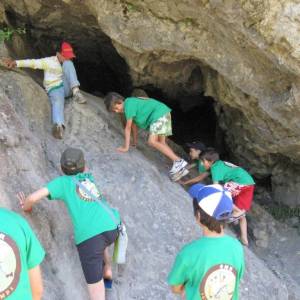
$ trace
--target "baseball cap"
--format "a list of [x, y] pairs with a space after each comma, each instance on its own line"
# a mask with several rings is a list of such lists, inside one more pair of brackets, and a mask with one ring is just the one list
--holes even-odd
[[228, 219], [231, 215], [233, 208], [233, 203], [231, 193], [223, 188], [220, 184], [207, 185], [199, 184], [194, 184], [188, 191], [191, 197], [197, 200], [200, 207], [210, 216], [214, 218], [219, 221]]
[[206, 150], [206, 147], [202, 142], [196, 141], [190, 143], [186, 143], [187, 147], [196, 149], [201, 151], [201, 152]]
[[75, 174], [80, 170], [84, 168], [85, 164], [84, 155], [82, 151], [82, 150], [75, 148], [67, 148], [62, 154], [60, 162], [63, 170], [68, 172], [68, 174]]
[[72, 47], [71, 44], [67, 43], [68, 42], [63, 42], [61, 45], [61, 55], [67, 59], [71, 59], [76, 57], [75, 55]]

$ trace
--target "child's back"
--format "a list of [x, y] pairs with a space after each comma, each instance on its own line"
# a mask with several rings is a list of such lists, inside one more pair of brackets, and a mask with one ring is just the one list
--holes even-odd
[[201, 299], [199, 296], [199, 290], [203, 300], [208, 297], [214, 299], [227, 297], [234, 293], [232, 299], [238, 299], [238, 291], [239, 281], [244, 271], [244, 258], [242, 246], [237, 240], [229, 236], [225, 235], [221, 237], [202, 237], [185, 246], [177, 257], [173, 269], [169, 276], [169, 283], [174, 284], [181, 282], [186, 282], [185, 287], [186, 299]]
[[133, 119], [135, 124], [139, 127], [145, 129], [149, 128], [151, 124], [158, 120], [158, 119], [171, 111], [171, 109], [163, 103], [151, 98], [144, 98], [130, 97], [125, 99], [124, 104], [124, 111], [126, 119]]
[[246, 170], [231, 163], [220, 160], [218, 160], [212, 164], [211, 169], [210, 169], [213, 182], [221, 182], [226, 183], [231, 181], [239, 184], [246, 185], [251, 185], [255, 184], [255, 183], [252, 177]]
[[[94, 201], [89, 194], [88, 194], [78, 186], [76, 186], [73, 176], [89, 191], [99, 199], [103, 199], [99, 191], [94, 182], [93, 176], [89, 173], [79, 173], [72, 176], [67, 175], [58, 177], [47, 184], [47, 188], [50, 194], [49, 197], [50, 200], [56, 199], [61, 200], [66, 204], [73, 223], [75, 235], [75, 242], [78, 244], [94, 236], [103, 232], [112, 230], [116, 228], [116, 224], [109, 214], [99, 203]], [[114, 209], [114, 213], [119, 223], [120, 223], [120, 217], [117, 211]]]

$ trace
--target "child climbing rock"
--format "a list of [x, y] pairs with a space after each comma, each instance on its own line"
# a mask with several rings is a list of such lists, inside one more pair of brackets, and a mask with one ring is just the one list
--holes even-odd
[[224, 184], [224, 188], [230, 191], [232, 195], [234, 203], [234, 210], [232, 218], [232, 222], [239, 221], [241, 234], [241, 241], [243, 245], [248, 246], [247, 227], [246, 213], [250, 208], [252, 203], [254, 191], [255, 183], [252, 177], [246, 170], [231, 163], [226, 162], [219, 159], [219, 154], [214, 150], [207, 150], [201, 155], [201, 159], [206, 170], [210, 171], [213, 183], [220, 183]]
[[[195, 167], [197, 167], [197, 168], [199, 175], [193, 178], [184, 181], [182, 180], [181, 179], [180, 184], [187, 185], [194, 184], [202, 181], [209, 176], [209, 172], [207, 172], [203, 165], [201, 160], [199, 158], [202, 152], [206, 150], [206, 146], [203, 143], [196, 141], [193, 142], [185, 144], [189, 147], [189, 155], [191, 159], [191, 160], [197, 162], [191, 164], [186, 167], [189, 170]], [[209, 148], [207, 149], [211, 149], [213, 148]]]
[[193, 205], [196, 221], [203, 231], [203, 237], [184, 246], [177, 256], [174, 264], [168, 278], [168, 282], [172, 289], [173, 293], [184, 295], [186, 300], [207, 299], [229, 299], [238, 300], [239, 284], [244, 272], [244, 255], [242, 246], [237, 240], [224, 234], [224, 221], [230, 216], [233, 206], [231, 196], [229, 192], [224, 190], [221, 185], [209, 185], [196, 190], [192, 189], [190, 193], [193, 199]]
[[133, 144], [137, 145], [137, 137], [138, 127], [149, 131], [150, 132], [148, 140], [148, 144], [162, 153], [171, 160], [173, 161], [173, 165], [169, 173], [172, 180], [176, 181], [190, 172], [186, 168], [187, 162], [174, 153], [172, 149], [168, 145], [166, 141], [166, 137], [172, 135], [171, 110], [168, 106], [154, 99], [148, 98], [143, 98], [131, 97], [124, 99], [125, 98], [117, 93], [111, 92], [105, 98], [105, 103], [108, 111], [118, 113], [124, 113], [126, 118], [125, 135], [125, 141], [124, 146], [116, 149], [121, 152], [126, 152], [129, 150], [130, 144], [131, 131], [133, 131]]
[[74, 65], [72, 61], [75, 55], [70, 44], [64, 41], [61, 46], [61, 51], [57, 52], [55, 56], [38, 59], [12, 60], [8, 58], [3, 60], [8, 68], [12, 68], [16, 67], [21, 68], [25, 68], [40, 69], [44, 71], [44, 81], [43, 83], [49, 98], [51, 105], [53, 126], [52, 131], [53, 136], [58, 139], [62, 139], [65, 126], [64, 121], [64, 101], [65, 97], [73, 96], [73, 99], [80, 104], [86, 103], [86, 100], [79, 90], [80, 83], [79, 83]]
[[120, 218], [119, 213], [115, 210], [110, 208], [96, 186], [92, 175], [86, 172], [85, 162], [83, 153], [80, 149], [72, 148], [67, 148], [63, 153], [61, 157], [61, 169], [65, 175], [58, 177], [50, 182], [44, 187], [26, 197], [22, 192], [18, 194], [19, 199], [24, 211], [29, 211], [35, 203], [46, 197], [50, 200], [60, 200], [64, 202], [67, 208], [73, 223], [75, 241], [79, 255], [83, 271], [88, 287], [89, 294], [91, 300], [101, 300], [105, 299], [104, 279], [112, 279], [112, 275], [111, 264], [108, 252], [108, 246], [115, 242], [118, 236], [118, 226], [120, 223]]
[[41, 272], [39, 267], [45, 256], [45, 252], [36, 236], [24, 218], [17, 214], [4, 208], [0, 208], [0, 299], [15, 300], [39, 300], [42, 298], [43, 288]]

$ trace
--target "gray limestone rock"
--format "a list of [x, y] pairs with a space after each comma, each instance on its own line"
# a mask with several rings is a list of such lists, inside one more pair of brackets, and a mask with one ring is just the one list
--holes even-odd
[[[88, 168], [94, 174], [99, 186], [111, 205], [118, 208], [127, 227], [129, 237], [128, 260], [126, 265], [115, 269], [115, 281], [113, 290], [108, 294], [108, 299], [114, 300], [147, 299], [176, 299], [170, 292], [166, 282], [166, 277], [178, 250], [185, 244], [201, 235], [193, 217], [191, 200], [182, 187], [168, 179], [168, 170], [171, 164], [159, 154], [144, 144], [145, 140], [143, 134], [137, 149], [132, 149], [126, 154], [118, 154], [115, 149], [123, 143], [123, 137], [119, 119], [105, 111], [102, 99], [85, 93], [89, 103], [85, 106], [72, 102], [66, 103], [66, 131], [64, 140], [56, 140], [50, 134], [49, 104], [45, 92], [31, 79], [23, 73], [8, 71], [0, 68], [0, 99], [1, 129], [7, 136], [18, 137], [18, 144], [12, 143], [10, 147], [0, 143], [0, 156], [1, 172], [0, 176], [1, 206], [10, 208], [20, 213], [15, 193], [22, 190], [27, 194], [42, 186], [48, 181], [61, 174], [59, 160], [62, 151], [69, 146], [81, 148], [85, 153]], [[71, 224], [65, 207], [59, 202], [50, 202], [45, 199], [34, 207], [33, 212], [25, 216], [29, 221], [46, 249], [47, 253], [45, 261], [42, 265], [45, 287], [45, 300], [56, 300], [87, 299], [87, 293], [77, 253], [73, 241]], [[296, 299], [299, 295], [296, 289], [288, 289], [285, 283], [260, 260], [252, 251], [245, 249], [247, 270], [241, 285], [241, 299]]]

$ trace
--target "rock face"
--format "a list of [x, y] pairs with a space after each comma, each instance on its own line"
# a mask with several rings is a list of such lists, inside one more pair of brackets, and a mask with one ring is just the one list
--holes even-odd
[[[0, 56], [12, 55], [19, 58], [45, 56], [55, 53], [57, 43], [64, 39], [75, 45], [80, 82], [99, 94], [114, 90], [127, 94], [135, 87], [154, 86], [161, 89], [171, 98], [179, 98], [184, 111], [194, 106], [197, 95], [203, 93], [214, 98], [218, 124], [225, 132], [226, 143], [231, 153], [232, 160], [241, 164], [257, 177], [272, 182], [273, 199], [292, 206], [300, 203], [300, 181], [299, 96], [300, 81], [298, 18], [300, 7], [296, 0], [270, 1], [168, 0], [164, 1], [118, 0], [1, 0], [0, 5], [0, 24], [27, 28], [27, 36], [16, 37], [8, 44], [9, 50], [0, 43]], [[130, 238], [128, 264], [117, 271], [118, 277], [109, 299], [173, 299], [166, 284], [166, 276], [176, 253], [183, 244], [197, 237], [200, 233], [193, 220], [190, 200], [182, 188], [167, 179], [168, 163], [156, 152], [143, 145], [125, 155], [116, 154], [115, 148], [123, 143], [119, 121], [105, 113], [101, 99], [87, 94], [88, 106], [66, 103], [67, 132], [64, 141], [54, 140], [50, 135], [50, 114], [47, 96], [37, 83], [41, 78], [35, 73], [30, 73], [34, 81], [26, 73], [0, 68], [0, 123], [1, 205], [19, 211], [15, 194], [19, 189], [28, 193], [40, 187], [59, 174], [59, 156], [67, 146], [80, 147], [86, 154], [88, 165], [111, 204], [119, 208], [128, 228]], [[43, 269], [45, 281], [45, 299], [55, 300], [86, 299], [87, 295], [75, 247], [72, 240], [72, 229], [65, 208], [59, 203], [49, 203], [45, 199], [27, 217], [42, 241], [48, 253]], [[285, 282], [284, 275], [267, 266], [250, 251], [246, 249], [247, 271], [241, 287], [241, 299], [299, 299], [299, 286]], [[269, 236], [275, 233], [268, 219], [257, 226], [253, 224], [253, 233], [261, 247], [273, 243]], [[297, 265], [297, 253], [292, 257]], [[284, 249], [284, 243], [277, 249]], [[286, 264], [282, 258], [279, 264]], [[275, 257], [270, 255], [269, 262]]]
[[[0, 108], [1, 120], [0, 143], [1, 151], [0, 162], [2, 171], [0, 176], [1, 206], [10, 208], [20, 213], [15, 193], [22, 190], [27, 194], [40, 187], [53, 178], [60, 175], [59, 159], [62, 152], [67, 146], [80, 147], [85, 153], [90, 171], [94, 174], [99, 186], [111, 204], [119, 209], [128, 229], [129, 239], [128, 261], [125, 267], [120, 268], [117, 273], [113, 291], [108, 295], [108, 299], [158, 299], [174, 299], [166, 285], [166, 277], [177, 252], [184, 244], [200, 236], [200, 232], [193, 219], [191, 201], [186, 192], [177, 184], [170, 182], [167, 176], [168, 162], [146, 145], [142, 135], [138, 149], [132, 150], [127, 154], [119, 154], [115, 150], [123, 141], [119, 119], [106, 113], [102, 99], [86, 94], [88, 105], [80, 105], [69, 101], [66, 106], [66, 135], [64, 140], [55, 140], [50, 134], [49, 106], [45, 91], [24, 73], [0, 69]], [[34, 207], [32, 214], [26, 216], [41, 240], [47, 252], [47, 256], [42, 266], [45, 285], [45, 299], [56, 300], [87, 299], [87, 294], [76, 249], [73, 243], [72, 230], [66, 209], [62, 203], [50, 202], [45, 199]], [[296, 299], [299, 294], [296, 288], [290, 289], [273, 274], [264, 263], [246, 248], [247, 270], [241, 288], [241, 299]]]
[[[299, 205], [299, 169], [300, 164], [299, 113], [300, 109], [299, 98], [300, 51], [299, 26], [298, 18], [300, 10], [299, 2], [293, 0], [281, 1], [276, 0], [264, 1], [172, 0], [163, 1], [119, 0], [88, 0], [84, 1], [70, 0], [27, 0], [23, 1], [11, 0], [3, 0], [0, 5], [0, 18], [12, 26], [26, 26], [31, 34], [34, 45], [43, 55], [53, 53], [54, 49], [53, 45], [62, 38], [69, 40], [75, 45], [83, 81], [88, 81], [93, 89], [97, 89], [97, 84], [103, 84], [102, 92], [119, 88], [123, 93], [129, 92], [132, 82], [134, 86], [153, 85], [161, 89], [171, 97], [179, 97], [201, 92], [214, 97], [220, 126], [225, 131], [226, 141], [232, 153], [232, 159], [247, 168], [258, 178], [269, 178], [272, 184], [274, 199], [292, 205]], [[100, 78], [96, 83], [95, 77]]]

